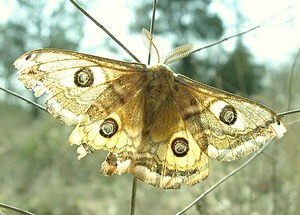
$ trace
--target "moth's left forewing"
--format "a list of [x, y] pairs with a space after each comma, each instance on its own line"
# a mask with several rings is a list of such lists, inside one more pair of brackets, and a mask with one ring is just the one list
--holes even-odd
[[[208, 155], [222, 161], [228, 161], [238, 159], [245, 156], [261, 147], [270, 139], [274, 137], [281, 138], [286, 131], [285, 127], [279, 116], [271, 110], [259, 104], [247, 99], [225, 92], [203, 84], [199, 83], [184, 76], [178, 75], [176, 80], [184, 90], [183, 96], [189, 96], [192, 104], [186, 106], [184, 114], [189, 124], [190, 129], [195, 129], [194, 134], [201, 133], [206, 142], [203, 147], [207, 147]], [[197, 124], [199, 129], [193, 127]]]
[[[141, 79], [146, 65], [141, 64], [129, 63], [99, 57], [91, 55], [73, 52], [65, 50], [47, 49], [42, 49], [26, 53], [16, 60], [15, 65], [20, 75], [19, 80], [23, 83], [25, 87], [34, 91], [37, 98], [46, 92], [48, 96], [45, 103], [49, 112], [55, 117], [67, 124], [76, 124], [82, 121], [87, 115], [91, 116], [88, 112], [97, 109], [99, 113], [94, 117], [98, 118], [104, 115], [108, 115], [116, 108], [122, 105], [134, 90], [133, 88], [137, 88], [141, 87]], [[94, 119], [90, 117], [91, 120], [96, 120]]]

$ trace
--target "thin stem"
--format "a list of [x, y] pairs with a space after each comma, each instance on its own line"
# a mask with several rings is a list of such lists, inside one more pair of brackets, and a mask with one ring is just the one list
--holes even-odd
[[148, 56], [148, 63], [147, 61], [148, 65], [149, 65], [151, 61], [151, 53], [152, 43], [153, 45], [152, 41], [154, 33], [155, 16], [156, 12], [157, 2], [157, 0], [154, 0], [153, 3], [152, 16], [150, 26], [150, 34], [152, 38], [149, 39], [151, 39], [150, 44]]
[[288, 115], [298, 113], [300, 113], [300, 109], [294, 109], [296, 110], [291, 110], [283, 112], [278, 114], [278, 116], [282, 117]]
[[34, 215], [34, 213], [29, 212], [25, 210], [12, 206], [6, 204], [0, 203], [0, 208], [4, 208], [18, 213], [21, 214], [30, 215]]
[[46, 112], [47, 112], [45, 107], [42, 106], [22, 96], [10, 90], [4, 88], [0, 86], [0, 90], [2, 90], [22, 100], [37, 107], [38, 108]]
[[223, 42], [233, 38], [238, 37], [255, 30], [261, 27], [268, 22], [291, 8], [295, 5], [299, 3], [299, 1], [298, 1], [284, 9], [280, 11], [274, 15], [270, 17], [264, 21], [260, 24], [256, 26], [244, 31], [234, 35], [227, 37], [224, 38], [212, 43], [197, 49], [196, 49], [189, 54], [191, 54], [216, 45]]
[[81, 7], [76, 1], [72, 0], [70, 0], [71, 3], [86, 16], [95, 24], [100, 28], [112, 39], [124, 50], [136, 61], [139, 62], [141, 62], [130, 50], [126, 48], [126, 46], [117, 39], [110, 31], [97, 21]]
[[135, 213], [136, 197], [137, 185], [137, 181], [136, 177], [133, 176], [132, 185], [131, 204], [130, 211], [130, 215], [134, 215]]
[[189, 54], [194, 54], [194, 53], [202, 50], [216, 45], [223, 42], [233, 38], [241, 36], [256, 29], [260, 27], [261, 26], [256, 26], [252, 28], [247, 30], [231, 36], [227, 37], [224, 38], [212, 43], [197, 49], [196, 49]]

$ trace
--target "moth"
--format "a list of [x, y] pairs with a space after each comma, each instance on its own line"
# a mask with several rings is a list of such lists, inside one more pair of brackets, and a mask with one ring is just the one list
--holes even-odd
[[[108, 175], [129, 173], [142, 181], [157, 187], [177, 189], [182, 185], [191, 186], [205, 179], [209, 174], [208, 157], [215, 158], [220, 161], [230, 161], [239, 159], [260, 148], [270, 139], [274, 137], [281, 138], [286, 131], [284, 124], [278, 115], [271, 110], [257, 103], [242, 97], [202, 84], [180, 74], [176, 74], [166, 65], [189, 55], [193, 46], [188, 44], [174, 49], [167, 57], [164, 63], [148, 66], [141, 63], [129, 63], [71, 51], [54, 49], [44, 49], [28, 52], [15, 61], [15, 65], [20, 75], [19, 79], [25, 87], [35, 92], [36, 98], [45, 93], [49, 95], [45, 102], [48, 112], [67, 125], [77, 125], [69, 137], [69, 143], [79, 146], [77, 150], [80, 159], [97, 150], [108, 150], [108, 155], [101, 167], [101, 173]], [[146, 30], [142, 30], [149, 44], [156, 48], [153, 42], [153, 36]]]

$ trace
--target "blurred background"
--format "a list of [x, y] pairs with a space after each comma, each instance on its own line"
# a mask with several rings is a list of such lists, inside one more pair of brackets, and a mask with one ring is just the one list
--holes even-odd
[[[164, 0], [158, 2], [155, 26], [155, 34], [161, 43], [164, 55], [177, 46], [193, 42], [197, 48], [262, 24], [260, 28], [194, 54], [171, 65], [173, 71], [183, 74], [199, 81], [254, 100], [272, 109], [278, 113], [300, 107], [299, 84], [300, 1], [278, 0], [280, 1], [236, 0], [192, 0], [178, 1]], [[100, 165], [105, 157], [106, 152], [97, 152], [80, 161], [76, 159], [76, 147], [68, 147], [68, 137], [73, 128], [61, 124], [58, 120], [13, 96], [0, 90], [0, 202], [19, 207], [38, 214], [129, 214], [132, 175], [105, 177], [99, 173]], [[48, 47], [72, 50], [120, 60], [134, 61], [100, 29], [84, 16], [68, 1], [57, 0], [51, 1], [0, 0], [0, 86], [13, 91], [41, 104], [43, 99], [36, 100], [31, 92], [26, 90], [18, 81], [13, 62], [27, 51]], [[297, 214], [300, 209], [300, 166], [299, 145], [297, 141], [297, 130], [299, 133], [299, 114], [284, 118], [288, 131], [283, 139], [273, 141], [268, 149], [253, 163], [206, 197], [186, 214]], [[152, 1], [136, 1], [81, 0], [81, 4], [93, 17], [106, 27], [143, 62], [147, 62], [147, 51], [142, 41], [141, 28], [149, 28], [152, 9]], [[246, 158], [239, 161], [227, 163], [210, 160], [210, 175], [205, 181], [197, 185], [179, 190], [162, 190], [139, 182], [137, 197], [137, 214], [174, 214], [191, 202], [196, 197], [246, 160]], [[14, 214], [0, 208], [5, 214]]]

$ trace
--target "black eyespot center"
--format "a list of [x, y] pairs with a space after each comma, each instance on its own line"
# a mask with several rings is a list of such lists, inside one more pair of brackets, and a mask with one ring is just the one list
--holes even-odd
[[90, 87], [94, 82], [94, 76], [92, 70], [89, 68], [81, 68], [75, 72], [74, 77], [74, 82], [76, 86], [81, 87]]
[[227, 105], [223, 107], [219, 115], [219, 119], [225, 124], [229, 125], [233, 125], [236, 122], [237, 118], [237, 112], [234, 107], [230, 105]]
[[105, 119], [104, 121], [100, 126], [99, 132], [101, 136], [106, 137], [104, 138], [109, 138], [113, 136], [118, 130], [118, 125], [116, 121], [112, 118], [107, 118], [109, 119]]
[[179, 157], [183, 157], [184, 156], [188, 153], [189, 149], [188, 141], [186, 139], [182, 138], [177, 138], [172, 141], [171, 146], [173, 152], [175, 156]]

